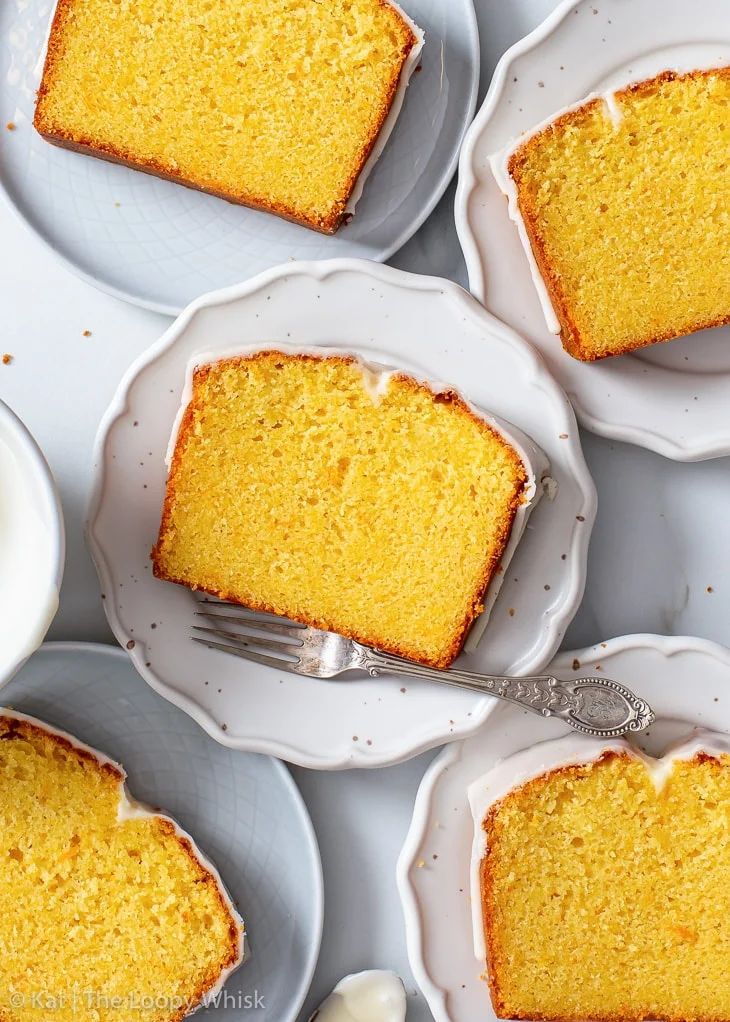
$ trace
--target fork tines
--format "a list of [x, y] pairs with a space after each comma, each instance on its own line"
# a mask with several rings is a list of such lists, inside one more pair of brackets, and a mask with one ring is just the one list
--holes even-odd
[[[300, 661], [297, 651], [303, 644], [301, 636], [306, 626], [269, 614], [252, 611], [237, 604], [206, 599], [199, 601], [199, 607], [212, 608], [195, 611], [195, 616], [210, 621], [212, 626], [194, 625], [193, 630], [202, 636], [192, 636], [193, 641], [268, 666], [297, 673], [296, 668]], [[274, 657], [256, 651], [268, 650], [278, 654]], [[229, 627], [218, 627], [219, 624], [235, 626], [235, 630]]]

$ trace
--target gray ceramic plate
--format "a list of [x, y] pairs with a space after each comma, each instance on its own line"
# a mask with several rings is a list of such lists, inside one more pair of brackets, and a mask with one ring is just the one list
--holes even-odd
[[[427, 34], [419, 73], [413, 75], [397, 125], [368, 183], [354, 219], [334, 237], [325, 237], [265, 213], [249, 210], [128, 169], [55, 148], [42, 140], [32, 128], [35, 91], [41, 76], [44, 41], [55, 0], [6, 0], [0, 4], [0, 186], [23, 219], [78, 274], [104, 290], [157, 311], [175, 315], [199, 294], [238, 282], [272, 266], [294, 259], [361, 257], [383, 262], [408, 240], [431, 212], [453, 175], [462, 139], [474, 112], [479, 74], [479, 42], [472, 0], [400, 0], [403, 7]], [[6, 122], [15, 123], [16, 131], [6, 131]]]
[[221, 1020], [254, 1019], [258, 1022], [290, 1022], [295, 1019], [307, 993], [319, 953], [323, 913], [322, 872], [316, 839], [300, 793], [283, 763], [267, 757], [231, 751], [211, 740], [188, 716], [154, 694], [138, 675], [122, 650], [109, 646], [70, 643], [44, 644], [3, 692], [3, 704], [56, 725], [122, 763], [127, 771], [131, 793], [144, 802], [163, 807], [188, 830], [219, 869], [227, 887], [248, 925], [251, 959], [229, 979], [219, 1005], [202, 1010], [196, 1017], [210, 1016]]

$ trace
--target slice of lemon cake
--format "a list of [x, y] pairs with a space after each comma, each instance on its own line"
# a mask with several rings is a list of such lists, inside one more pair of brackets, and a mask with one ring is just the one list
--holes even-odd
[[68, 735], [25, 715], [2, 710], [0, 714], [0, 860], [3, 864], [0, 922], [0, 1017], [6, 1022], [80, 1022], [140, 1022], [176, 1022], [221, 988], [226, 978], [244, 959], [244, 929], [215, 869], [203, 858], [190, 837], [169, 818], [149, 810], [127, 797], [122, 767]]
[[730, 176], [728, 172], [730, 67], [680, 74], [669, 71], [606, 96], [595, 95], [549, 120], [491, 159], [495, 177], [510, 201], [510, 215], [517, 222], [551, 331], [560, 334], [565, 350], [578, 359], [592, 361], [730, 322]]
[[423, 34], [392, 0], [184, 0], [58, 0], [36, 107], [34, 126], [49, 142], [145, 171], [238, 203], [273, 212], [324, 233], [334, 233], [359, 197], [364, 180], [387, 140], [402, 104], [403, 94], [422, 48]]
[[494, 1011], [499, 1018], [557, 1020], [561, 1022], [659, 1020], [670, 1022], [717, 1022], [730, 1018], [730, 827], [730, 740], [726, 736], [699, 730], [658, 760], [645, 756], [624, 740], [608, 742], [572, 736], [538, 745], [505, 759], [468, 789], [475, 829], [472, 870], [475, 952], [486, 963]]
[[351, 356], [260, 350], [191, 368], [181, 420], [172, 440], [170, 469], [158, 543], [153, 552], [155, 575], [264, 611], [270, 611], [436, 667], [446, 667], [459, 653], [472, 621], [483, 611], [485, 594], [509, 549], [510, 554], [536, 497], [537, 483], [526, 453], [451, 390], [439, 392], [397, 371], [377, 371]]

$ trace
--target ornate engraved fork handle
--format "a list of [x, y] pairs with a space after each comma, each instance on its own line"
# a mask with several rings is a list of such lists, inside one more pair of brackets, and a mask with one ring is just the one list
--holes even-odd
[[598, 737], [612, 737], [645, 729], [655, 718], [650, 706], [624, 686], [609, 679], [592, 677], [564, 681], [550, 676], [515, 678], [489, 676], [461, 670], [437, 670], [372, 650], [353, 642], [355, 653], [351, 667], [364, 670], [373, 677], [395, 675], [422, 679], [493, 696], [513, 703], [545, 717], [557, 717], [579, 732]]

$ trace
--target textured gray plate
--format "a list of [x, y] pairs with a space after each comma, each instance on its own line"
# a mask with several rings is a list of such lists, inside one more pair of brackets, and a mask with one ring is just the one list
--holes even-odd
[[[71, 268], [102, 289], [158, 311], [175, 314], [201, 293], [240, 281], [274, 265], [292, 260], [358, 256], [383, 262], [408, 240], [432, 210], [453, 175], [462, 138], [474, 112], [479, 73], [479, 43], [472, 0], [401, 0], [402, 5], [426, 33], [420, 73], [414, 74], [399, 121], [367, 185], [353, 221], [330, 239], [267, 214], [246, 209], [131, 170], [58, 149], [44, 142], [31, 127], [36, 91], [41, 76], [44, 41], [55, 0], [2, 0], [0, 7], [0, 187], [21, 216]], [[4, 128], [9, 120], [17, 125], [14, 132]]]
[[[314, 833], [300, 794], [286, 768], [277, 759], [231, 751], [208, 738], [188, 716], [154, 694], [136, 672], [121, 649], [93, 644], [49, 643], [36, 653], [3, 692], [3, 704], [56, 725], [122, 763], [127, 771], [131, 793], [142, 801], [164, 808], [189, 831], [218, 868], [248, 927], [252, 957], [230, 978], [218, 1006], [204, 1009], [197, 1016], [226, 1020], [255, 1019], [259, 1022], [290, 1022], [295, 1019], [309, 987], [319, 951], [323, 909], [321, 864]], [[253, 1008], [256, 992], [264, 1003]]]

